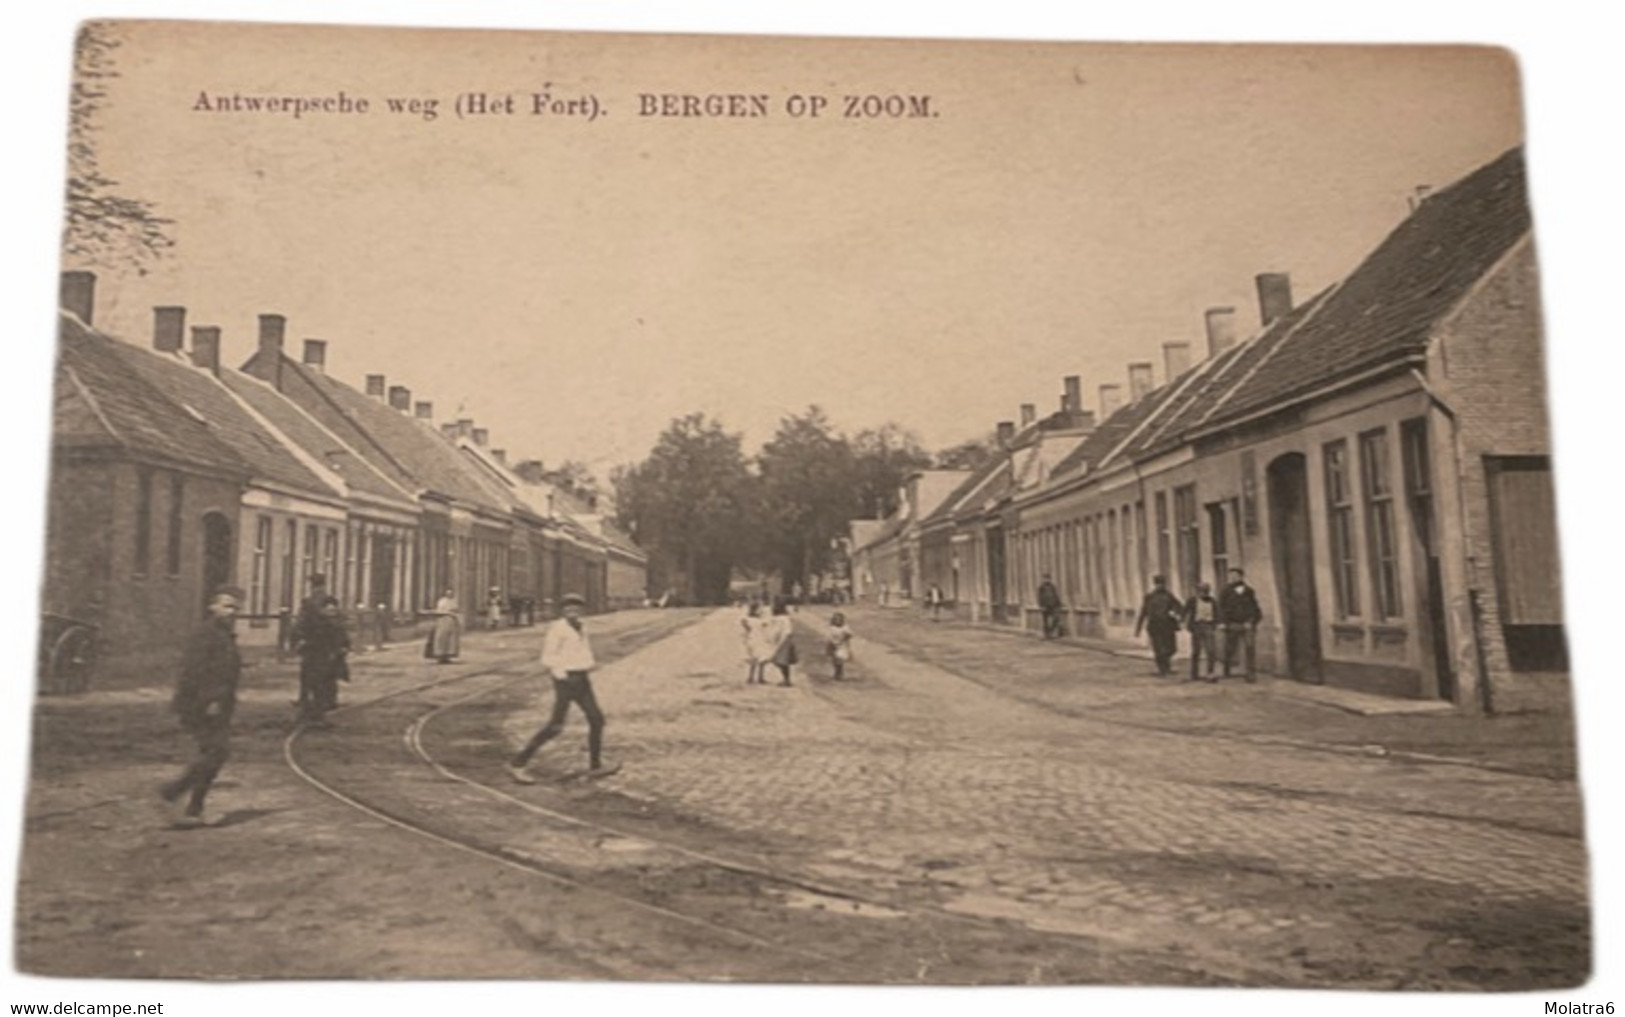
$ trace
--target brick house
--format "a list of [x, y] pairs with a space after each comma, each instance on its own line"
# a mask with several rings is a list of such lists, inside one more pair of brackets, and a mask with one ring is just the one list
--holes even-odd
[[1044, 483], [1017, 496], [1022, 546], [1010, 568], [1024, 581], [1033, 569], [1079, 573], [1074, 609], [1085, 632], [1127, 638], [1151, 573], [1164, 573], [1181, 596], [1199, 580], [1219, 582], [1230, 567], [1244, 568], [1265, 609], [1259, 652], [1265, 667], [1293, 678], [1400, 696], [1447, 699], [1467, 709], [1506, 710], [1560, 704], [1567, 688], [1549, 442], [1543, 389], [1540, 313], [1521, 151], [1515, 149], [1424, 200], [1348, 277], [1295, 308], [1284, 275], [1259, 277], [1261, 331], [1234, 344], [1232, 309], [1208, 312], [1209, 357], [1189, 368], [1171, 361], [1166, 382], [1115, 411]]

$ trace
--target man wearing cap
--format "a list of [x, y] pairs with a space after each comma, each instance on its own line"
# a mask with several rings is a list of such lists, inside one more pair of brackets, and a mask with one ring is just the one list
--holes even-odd
[[[191, 633], [184, 647], [180, 677], [171, 703], [183, 729], [195, 739], [198, 755], [175, 780], [163, 785], [159, 791], [167, 817], [173, 825], [204, 826], [203, 806], [209, 790], [229, 755], [229, 731], [242, 666], [232, 626], [243, 594], [233, 586], [216, 589], [208, 605], [208, 618]], [[178, 818], [170, 812], [185, 796], [184, 810]]]
[[596, 663], [580, 617], [586, 602], [577, 594], [568, 594], [561, 599], [562, 618], [554, 622], [545, 635], [541, 659], [542, 670], [553, 679], [554, 697], [552, 712], [548, 721], [508, 763], [509, 773], [516, 782], [524, 784], [536, 783], [526, 768], [536, 751], [561, 732], [571, 703], [577, 704], [588, 721], [589, 776], [600, 777], [613, 773], [619, 768], [617, 764], [605, 764], [602, 759], [602, 740], [605, 718], [596, 701], [589, 676]]
[[1158, 674], [1162, 677], [1170, 676], [1172, 660], [1176, 652], [1177, 634], [1182, 608], [1178, 600], [1167, 588], [1165, 576], [1157, 575], [1153, 577], [1153, 589], [1144, 598], [1135, 626], [1136, 638], [1142, 630], [1148, 633]]
[[322, 725], [329, 701], [336, 693], [338, 648], [342, 642], [347, 649], [348, 637], [337, 611], [328, 611], [329, 601], [336, 606], [336, 600], [327, 594], [325, 575], [314, 572], [308, 579], [310, 591], [301, 604], [290, 635], [290, 647], [300, 657], [298, 711], [300, 723]]

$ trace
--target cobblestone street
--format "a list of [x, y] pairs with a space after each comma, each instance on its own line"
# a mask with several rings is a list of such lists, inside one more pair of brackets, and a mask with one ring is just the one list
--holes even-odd
[[[898, 650], [860, 639], [855, 681], [831, 682], [812, 631], [803, 626], [796, 687], [745, 686], [735, 615], [725, 610], [604, 670], [598, 688], [612, 719], [610, 748], [628, 763], [617, 787], [635, 798], [669, 803], [719, 825], [770, 839], [779, 865], [794, 863], [818, 875], [902, 888], [927, 888], [944, 908], [1189, 955], [1209, 971], [1273, 983], [1509, 987], [1570, 983], [1587, 970], [1586, 867], [1573, 784], [1452, 764], [1433, 765], [1095, 721], [1031, 698], [1005, 695], [984, 656], [967, 678]], [[1029, 656], [1068, 654], [1085, 698], [1166, 695], [1137, 663], [963, 629], [958, 638], [970, 646], [1001, 645], [1006, 670], [1023, 668]], [[539, 717], [529, 710], [509, 720], [509, 737], [516, 743]], [[1262, 689], [1221, 687], [1195, 694], [1264, 696]], [[580, 751], [568, 737], [552, 753]]]

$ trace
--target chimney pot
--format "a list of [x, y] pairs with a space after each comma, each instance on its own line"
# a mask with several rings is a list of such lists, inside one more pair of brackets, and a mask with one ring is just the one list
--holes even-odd
[[404, 413], [410, 412], [411, 404], [410, 390], [406, 386], [396, 385], [388, 387], [388, 405], [392, 408]]
[[282, 362], [286, 320], [282, 315], [272, 314], [260, 314], [259, 322], [259, 376], [279, 391], [282, 391]]
[[1181, 376], [1191, 367], [1192, 362], [1191, 343], [1183, 341], [1173, 341], [1163, 343], [1166, 378], [1170, 381]]
[[470, 434], [474, 444], [480, 447], [484, 447], [488, 444], [489, 436], [488, 429], [482, 428], [472, 428]]
[[1012, 421], [999, 421], [996, 426], [996, 433], [997, 441], [1001, 448], [1009, 448], [1015, 436], [1016, 424]]
[[221, 328], [213, 326], [194, 326], [191, 330], [192, 344], [191, 355], [193, 364], [208, 371], [218, 377], [220, 368], [220, 350]]
[[1149, 362], [1135, 362], [1128, 365], [1128, 371], [1130, 390], [1130, 401], [1137, 403], [1152, 391], [1154, 385], [1153, 364]]
[[471, 439], [473, 428], [473, 420], [470, 418], [459, 418], [455, 423], [456, 433], [457, 437], [463, 439]]
[[174, 306], [154, 307], [154, 349], [163, 353], [176, 354], [181, 352], [184, 344], [186, 311], [184, 307]]
[[1082, 412], [1081, 377], [1077, 375], [1073, 375], [1063, 378], [1064, 391], [1063, 402], [1063, 408], [1067, 413], [1078, 414]]
[[386, 399], [386, 377], [381, 374], [367, 374], [365, 378], [365, 387], [366, 395], [380, 399]]
[[303, 347], [302, 363], [307, 367], [318, 373], [325, 373], [325, 364], [327, 343], [323, 340], [307, 338], [304, 342]]
[[1261, 324], [1266, 327], [1292, 310], [1293, 305], [1290, 280], [1290, 276], [1285, 273], [1262, 273], [1255, 278], [1260, 308]]
[[1035, 404], [1025, 403], [1020, 405], [1020, 423], [1023, 428], [1031, 425], [1036, 420], [1036, 408]]
[[1209, 357], [1214, 357], [1235, 345], [1235, 307], [1216, 307], [1208, 309], [1205, 313], [1205, 320]]
[[1122, 386], [1113, 383], [1099, 385], [1100, 413], [1101, 420], [1109, 419], [1122, 405]]
[[93, 325], [94, 298], [96, 278], [94, 273], [87, 271], [66, 271], [61, 274], [59, 281], [59, 304], [60, 308], [73, 314], [87, 326]]
[[416, 418], [426, 420], [432, 419], [432, 403], [428, 401], [417, 401], [414, 406], [414, 414]]
[[455, 440], [457, 436], [457, 426], [455, 422], [445, 422], [440, 425], [440, 430], [443, 436], [450, 440]]

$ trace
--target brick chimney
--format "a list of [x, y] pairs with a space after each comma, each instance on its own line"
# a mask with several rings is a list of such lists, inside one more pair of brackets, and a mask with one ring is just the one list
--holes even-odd
[[1023, 429], [1032, 425], [1036, 418], [1036, 408], [1035, 404], [1029, 403], [1020, 404], [1020, 424]]
[[996, 426], [996, 438], [998, 445], [1002, 448], [1007, 448], [1012, 444], [1016, 431], [1016, 424], [1012, 421], [999, 421]]
[[1115, 384], [1103, 384], [1099, 386], [1100, 416], [1102, 422], [1110, 417], [1123, 405], [1122, 386]]
[[507, 466], [505, 449], [490, 449], [490, 456], [500, 465]]
[[390, 407], [404, 413], [409, 413], [411, 409], [411, 398], [410, 391], [406, 386], [394, 385], [388, 389], [388, 403]]
[[93, 324], [94, 298], [96, 278], [94, 273], [86, 271], [66, 271], [61, 273], [59, 281], [59, 307], [63, 310], [71, 313], [88, 326]]
[[457, 425], [453, 422], [445, 422], [440, 425], [440, 430], [443, 436], [449, 440], [455, 441], [457, 437]]
[[326, 349], [328, 344], [323, 340], [306, 338], [303, 345], [302, 365], [317, 373], [325, 373]]
[[473, 430], [473, 420], [470, 418], [460, 418], [455, 421], [456, 437], [463, 439], [471, 439]]
[[1163, 343], [1166, 378], [1170, 381], [1179, 377], [1191, 367], [1192, 361], [1191, 343], [1183, 341], [1172, 341]]
[[258, 357], [260, 377], [280, 392], [282, 388], [282, 361], [286, 322], [283, 316], [275, 314], [260, 314], [259, 318]]
[[1128, 365], [1128, 371], [1130, 394], [1130, 401], [1137, 403], [1151, 392], [1154, 386], [1153, 364], [1149, 362], [1133, 362]]
[[220, 367], [220, 350], [221, 328], [213, 326], [194, 326], [191, 330], [191, 357], [194, 365], [207, 370], [218, 378]]
[[177, 354], [182, 351], [184, 344], [186, 311], [184, 307], [174, 306], [154, 307], [154, 323], [153, 346], [156, 351], [168, 354]]
[[1432, 189], [1431, 185], [1422, 184], [1424, 185], [1417, 185], [1408, 199], [1409, 210], [1413, 213], [1418, 209], [1431, 193]]
[[414, 416], [419, 419], [426, 420], [432, 419], [432, 403], [428, 401], [417, 401], [414, 405]]
[[365, 395], [382, 400], [386, 399], [386, 377], [381, 374], [367, 374], [365, 378]]
[[1293, 304], [1290, 277], [1287, 273], [1263, 273], [1256, 276], [1255, 280], [1259, 301], [1261, 324], [1266, 327], [1292, 310]]
[[488, 429], [482, 428], [473, 428], [471, 431], [471, 437], [475, 445], [483, 448], [488, 445], [489, 437]]
[[1062, 405], [1063, 410], [1069, 414], [1076, 415], [1082, 413], [1081, 377], [1076, 375], [1066, 376], [1063, 380], [1064, 391]]
[[1205, 311], [1205, 323], [1208, 342], [1208, 355], [1213, 358], [1236, 344], [1235, 329], [1235, 307], [1215, 307]]

